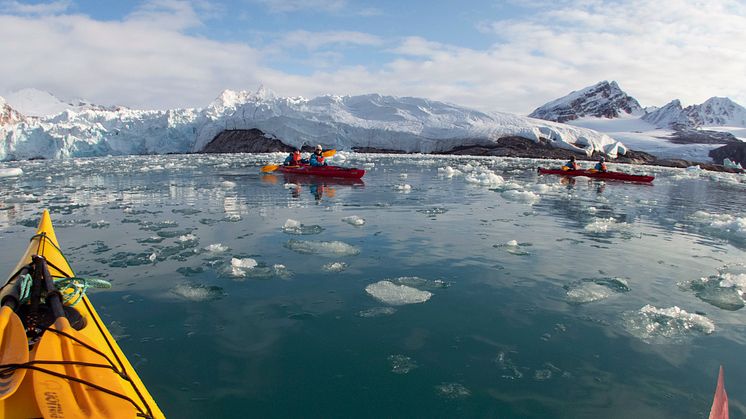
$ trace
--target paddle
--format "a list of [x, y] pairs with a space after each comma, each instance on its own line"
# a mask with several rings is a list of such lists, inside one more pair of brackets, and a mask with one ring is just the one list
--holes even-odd
[[122, 384], [123, 376], [113, 368], [108, 356], [96, 348], [94, 344], [84, 335], [72, 327], [65, 315], [59, 292], [55, 287], [45, 259], [39, 256], [32, 256], [38, 273], [41, 272], [47, 291], [47, 300], [56, 318], [54, 324], [45, 331], [37, 345], [31, 374], [36, 402], [44, 417], [60, 417], [62, 412], [71, 417], [96, 417], [107, 418], [134, 417], [145, 414], [132, 399], [126, 396]]
[[[25, 275], [27, 271], [25, 267], [12, 283], [7, 284], [1, 299], [2, 305], [0, 312], [0, 365], [25, 364], [29, 359], [28, 341], [23, 323], [14, 310], [18, 303], [18, 293], [17, 278]], [[14, 368], [11, 373], [0, 372], [0, 400], [10, 397], [18, 388], [25, 376], [27, 370], [23, 368]]]
[[[264, 173], [268, 173], [272, 172], [276, 170], [281, 166], [279, 165], [265, 165], [259, 170]], [[336, 154], [336, 149], [333, 149], [325, 151], [322, 152], [322, 156], [326, 158], [330, 158]]]

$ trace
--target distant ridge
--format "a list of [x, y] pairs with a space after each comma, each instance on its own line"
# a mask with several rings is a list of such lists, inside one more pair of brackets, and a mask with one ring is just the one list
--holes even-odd
[[596, 117], [615, 118], [623, 114], [634, 115], [642, 115], [644, 111], [637, 100], [623, 92], [616, 82], [602, 81], [596, 84], [574, 92], [545, 104], [532, 112], [529, 117], [558, 122], [565, 122], [588, 116]]

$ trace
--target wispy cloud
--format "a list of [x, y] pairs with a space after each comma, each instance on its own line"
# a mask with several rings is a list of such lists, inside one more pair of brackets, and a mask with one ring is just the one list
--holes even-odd
[[257, 2], [266, 6], [271, 12], [280, 13], [307, 11], [336, 12], [344, 9], [347, 5], [347, 0], [254, 0]]
[[50, 15], [63, 13], [69, 9], [72, 4], [72, 0], [59, 0], [52, 2], [33, 4], [22, 3], [18, 1], [0, 1], [0, 12], [12, 14], [27, 15]]
[[[746, 105], [746, 87], [742, 81], [746, 70], [746, 58], [741, 45], [746, 37], [746, 4], [738, 0], [711, 0], [706, 7], [692, 0], [641, 1], [563, 0], [520, 2], [529, 12], [509, 19], [475, 22], [473, 30], [492, 44], [478, 48], [440, 38], [438, 42], [416, 33], [399, 38], [384, 36], [370, 29], [313, 31], [300, 29], [281, 34], [269, 34], [252, 43], [218, 41], [192, 33], [210, 24], [211, 13], [220, 13], [205, 1], [150, 0], [120, 20], [99, 21], [83, 15], [65, 14], [64, 2], [56, 2], [61, 13], [10, 13], [8, 6], [19, 2], [1, 2], [0, 40], [0, 57], [9, 57], [0, 68], [0, 93], [24, 87], [44, 88], [66, 98], [84, 97], [102, 103], [146, 107], [204, 106], [225, 88], [252, 89], [261, 83], [283, 95], [355, 94], [375, 92], [404, 96], [421, 96], [491, 110], [526, 113], [547, 101], [602, 80], [615, 80], [644, 105], [660, 105], [677, 97], [686, 104], [699, 103], [711, 96], [727, 96]], [[302, 11], [309, 8], [325, 12], [349, 12], [354, 7], [342, 0], [255, 0], [276, 11]], [[290, 63], [283, 72], [279, 65]]]

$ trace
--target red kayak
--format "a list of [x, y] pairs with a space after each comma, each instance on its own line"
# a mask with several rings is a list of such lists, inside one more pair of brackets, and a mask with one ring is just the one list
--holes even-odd
[[635, 175], [619, 172], [604, 172], [581, 170], [572, 170], [550, 169], [539, 167], [537, 172], [540, 174], [550, 174], [566, 176], [583, 176], [593, 178], [616, 180], [636, 182], [651, 182], [654, 180], [654, 176], [639, 175]]
[[301, 166], [279, 166], [277, 170], [283, 173], [299, 175], [306, 175], [337, 178], [358, 179], [362, 178], [366, 170], [354, 168], [348, 168], [337, 166], [317, 166], [303, 165]]

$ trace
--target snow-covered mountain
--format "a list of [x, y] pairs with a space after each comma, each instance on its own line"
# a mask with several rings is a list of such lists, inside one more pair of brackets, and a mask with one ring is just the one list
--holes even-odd
[[665, 106], [653, 112], [644, 115], [642, 119], [653, 124], [659, 128], [675, 128], [679, 127], [692, 128], [719, 126], [746, 127], [746, 108], [727, 98], [712, 97], [700, 105], [693, 105], [683, 108], [678, 100], [674, 100]]
[[[726, 143], [740, 139], [746, 142], [746, 109], [727, 98], [712, 98], [701, 104], [688, 106], [684, 108], [679, 100], [673, 100], [660, 108], [653, 106], [640, 109], [638, 101], [619, 89], [615, 82], [601, 82], [595, 85], [585, 88], [564, 97], [552, 101], [535, 110], [531, 115], [541, 114], [550, 120], [564, 119], [570, 125], [588, 128], [606, 133], [616, 140], [621, 141], [629, 148], [647, 152], [659, 158], [682, 158], [696, 161], [707, 162], [711, 160], [709, 151]], [[590, 111], [596, 109], [608, 110], [604, 112]], [[610, 102], [609, 97], [621, 98]], [[625, 108], [624, 104], [634, 104]], [[614, 117], [614, 109], [618, 113]]]
[[102, 110], [107, 108], [105, 107], [89, 103], [88, 101], [80, 100], [65, 102], [49, 92], [32, 88], [25, 88], [5, 95], [6, 102], [14, 109], [26, 116], [31, 117], [46, 117], [55, 115], [68, 110], [81, 111], [87, 109]]
[[533, 111], [529, 116], [541, 119], [558, 122], [565, 122], [584, 117], [596, 117], [615, 118], [624, 114], [631, 115], [642, 115], [644, 112], [638, 101], [624, 92], [615, 81], [602, 81], [593, 86], [587, 87], [547, 103]]
[[58, 114], [0, 126], [0, 160], [112, 155], [197, 152], [224, 130], [249, 129], [255, 128], [292, 146], [318, 144], [347, 151], [355, 147], [403, 150], [407, 152], [430, 152], [447, 151], [462, 145], [488, 145], [503, 137], [518, 136], [537, 141], [545, 139], [558, 147], [589, 155], [599, 151], [611, 156], [626, 153], [626, 147], [609, 136], [584, 128], [501, 113], [487, 113], [446, 103], [419, 98], [383, 96], [376, 94], [353, 96], [323, 96], [312, 99], [297, 97], [278, 97], [264, 88], [253, 93], [225, 90], [213, 103], [202, 109], [180, 109], [164, 111], [147, 111], [127, 109], [70, 109]]

